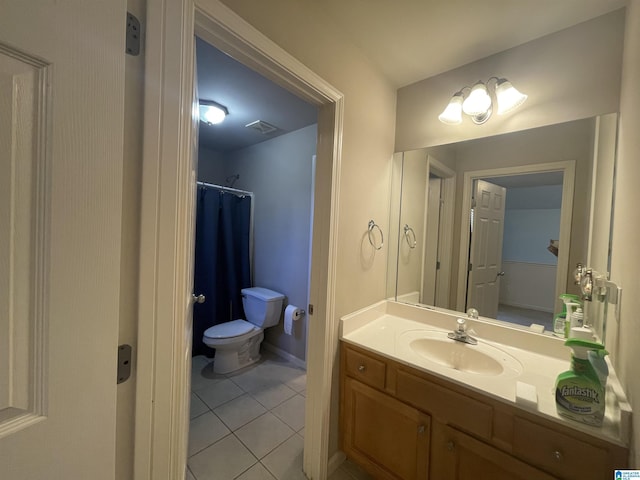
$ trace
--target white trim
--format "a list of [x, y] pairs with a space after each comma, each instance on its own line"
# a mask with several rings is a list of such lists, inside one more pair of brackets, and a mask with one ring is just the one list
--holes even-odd
[[454, 218], [455, 204], [456, 172], [451, 169], [431, 155], [427, 155], [428, 167], [428, 173], [432, 172], [442, 179], [441, 197], [444, 201], [443, 209], [440, 213], [439, 244], [439, 251], [440, 271], [438, 272], [437, 289], [438, 294], [435, 300], [435, 306], [450, 309], [450, 288], [452, 268], [454, 233], [454, 222], [442, 222], [442, 219]]
[[559, 241], [561, 246], [558, 256], [555, 292], [556, 302], [556, 312], [562, 306], [558, 297], [566, 290], [569, 261], [569, 251], [571, 232], [571, 225], [573, 209], [573, 199], [575, 175], [575, 160], [566, 161], [472, 171], [464, 172], [464, 180], [462, 202], [461, 228], [459, 250], [459, 261], [457, 295], [456, 310], [461, 311], [465, 310], [466, 282], [467, 282], [469, 231], [465, 226], [470, 223], [470, 210], [469, 206], [473, 185], [473, 180], [480, 178], [560, 171], [563, 171], [563, 183]]
[[316, 308], [308, 323], [311, 339], [307, 353], [307, 385], [304, 451], [304, 470], [311, 479], [324, 480], [327, 475], [332, 377], [337, 348], [338, 319], [335, 314], [335, 286], [340, 161], [344, 103], [342, 94], [255, 29], [218, 0], [149, 0], [147, 6], [145, 113], [142, 191], [139, 316], [136, 395], [134, 480], [179, 480], [185, 475], [189, 406], [191, 319], [184, 316], [190, 301], [192, 280], [189, 276], [193, 246], [189, 243], [193, 182], [192, 124], [194, 33], [255, 70], [319, 107], [316, 183], [310, 300]]

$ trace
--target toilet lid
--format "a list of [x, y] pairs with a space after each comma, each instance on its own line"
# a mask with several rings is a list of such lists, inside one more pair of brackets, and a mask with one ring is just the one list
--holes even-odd
[[239, 336], [249, 332], [254, 329], [254, 325], [249, 322], [239, 319], [241, 320], [236, 320], [219, 324], [209, 328], [204, 332], [204, 336], [210, 338], [214, 339], [229, 338]]

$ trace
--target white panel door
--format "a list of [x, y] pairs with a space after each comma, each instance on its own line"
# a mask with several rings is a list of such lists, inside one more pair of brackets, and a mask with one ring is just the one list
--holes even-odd
[[497, 313], [499, 296], [499, 287], [501, 275], [502, 251], [506, 193], [506, 189], [482, 180], [477, 180], [475, 189], [474, 228], [471, 236], [470, 255], [471, 268], [468, 279], [467, 308], [476, 308], [482, 316], [495, 318]]
[[0, 4], [0, 478], [10, 480], [47, 480], [114, 479], [115, 469], [116, 373], [121, 241], [125, 31], [126, 2], [114, 0], [107, 2], [36, 0], [3, 0]]

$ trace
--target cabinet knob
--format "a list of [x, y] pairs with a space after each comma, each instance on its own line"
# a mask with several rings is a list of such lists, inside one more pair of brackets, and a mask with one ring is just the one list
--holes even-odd
[[447, 450], [450, 451], [454, 451], [455, 449], [455, 442], [453, 441], [448, 441], [446, 445]]
[[552, 453], [554, 460], [559, 461], [563, 460], [563, 455], [561, 451], [557, 450]]
[[424, 434], [425, 430], [425, 426], [424, 425], [420, 425], [417, 430], [418, 434]]
[[366, 369], [365, 365], [359, 365], [358, 370], [360, 372], [364, 372]]

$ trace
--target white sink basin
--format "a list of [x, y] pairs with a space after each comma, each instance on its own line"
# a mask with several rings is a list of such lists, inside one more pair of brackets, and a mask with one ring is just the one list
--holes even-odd
[[479, 340], [477, 345], [468, 344], [448, 338], [447, 332], [431, 330], [413, 330], [402, 333], [398, 338], [398, 348], [408, 348], [422, 359], [440, 366], [471, 374], [485, 376], [520, 375], [523, 370], [522, 364], [514, 357], [498, 348]]

